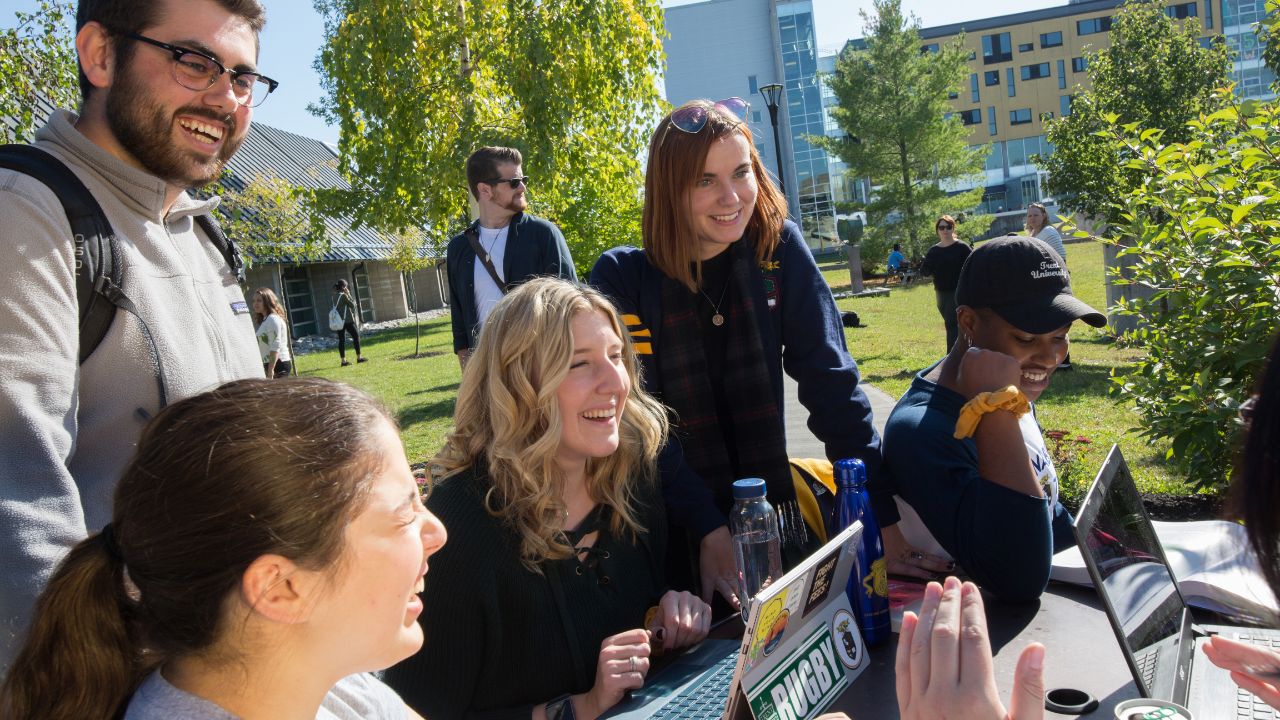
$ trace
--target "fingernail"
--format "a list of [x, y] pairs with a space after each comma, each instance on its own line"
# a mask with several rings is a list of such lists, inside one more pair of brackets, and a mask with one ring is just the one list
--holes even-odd
[[1045, 657], [1045, 649], [1043, 645], [1032, 645], [1028, 655], [1028, 666], [1031, 670], [1038, 671], [1043, 669]]

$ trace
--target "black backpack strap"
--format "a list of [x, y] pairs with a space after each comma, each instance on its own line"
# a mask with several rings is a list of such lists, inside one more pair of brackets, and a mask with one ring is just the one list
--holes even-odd
[[225, 235], [214, 217], [210, 214], [197, 215], [195, 221], [219, 250], [237, 278], [237, 282], [242, 285], [246, 282], [245, 265], [241, 251], [234, 241]]
[[74, 242], [76, 287], [79, 316], [80, 363], [84, 362], [102, 342], [110, 327], [117, 307], [137, 317], [147, 339], [155, 367], [160, 406], [167, 405], [166, 381], [161, 357], [151, 332], [132, 301], [124, 293], [122, 287], [122, 270], [115, 235], [100, 205], [83, 183], [66, 165], [52, 155], [31, 145], [0, 145], [0, 166], [28, 175], [46, 185], [59, 199], [71, 227]]

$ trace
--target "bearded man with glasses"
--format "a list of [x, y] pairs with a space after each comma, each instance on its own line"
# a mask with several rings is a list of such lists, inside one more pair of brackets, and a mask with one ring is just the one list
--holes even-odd
[[563, 234], [554, 223], [526, 212], [529, 178], [523, 174], [521, 153], [517, 149], [504, 147], [481, 147], [469, 156], [466, 165], [468, 186], [478, 206], [478, 217], [466, 230], [451, 239], [446, 252], [446, 258], [454, 348], [460, 364], [464, 368], [489, 312], [509, 290], [535, 276], [551, 276], [577, 282], [576, 270]]
[[[109, 521], [115, 487], [146, 420], [167, 404], [233, 379], [263, 376], [248, 305], [238, 282], [235, 253], [206, 220], [217, 200], [194, 198], [188, 190], [214, 182], [246, 136], [255, 107], [277, 86], [256, 67], [265, 12], [257, 0], [81, 0], [77, 9], [76, 45], [83, 102], [78, 112], [59, 110], [37, 134], [33, 146], [14, 149], [35, 156], [26, 172], [0, 168], [0, 265], [8, 272], [0, 330], [8, 351], [0, 361], [0, 415], [5, 423], [0, 448], [0, 667], [2, 674], [25, 630], [35, 597], [68, 550]], [[91, 354], [82, 352], [81, 317], [76, 276], [83, 264], [62, 199], [71, 195], [62, 184], [57, 192], [32, 174], [62, 164], [97, 202], [114, 235], [108, 254], [119, 269], [119, 288], [93, 298], [108, 308], [105, 334]]]

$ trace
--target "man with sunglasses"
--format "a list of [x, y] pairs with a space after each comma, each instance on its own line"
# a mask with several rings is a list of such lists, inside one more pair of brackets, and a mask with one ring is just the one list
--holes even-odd
[[462, 233], [451, 239], [446, 254], [455, 353], [463, 368], [492, 307], [513, 287], [535, 276], [553, 276], [576, 282], [576, 271], [565, 240], [559, 228], [550, 221], [526, 213], [528, 181], [522, 170], [522, 155], [517, 149], [503, 147], [482, 147], [471, 154], [466, 163], [467, 182], [478, 207], [478, 218]]
[[8, 351], [0, 361], [0, 413], [4, 430], [0, 444], [0, 673], [4, 672], [25, 629], [34, 599], [66, 551], [109, 521], [115, 485], [146, 422], [166, 404], [231, 380], [262, 375], [250, 313], [224, 240], [209, 236], [201, 226], [218, 201], [196, 199], [189, 190], [214, 182], [246, 136], [255, 107], [277, 86], [256, 68], [265, 11], [257, 0], [81, 0], [78, 7], [76, 44], [82, 100], [78, 113], [58, 110], [38, 132], [34, 145], [45, 168], [64, 164], [98, 204], [114, 235], [110, 256], [120, 269], [119, 295], [128, 300], [107, 304], [110, 323], [94, 351], [82, 360], [77, 275], [82, 263], [59, 192], [29, 174], [0, 169], [0, 265], [8, 274], [0, 331]]

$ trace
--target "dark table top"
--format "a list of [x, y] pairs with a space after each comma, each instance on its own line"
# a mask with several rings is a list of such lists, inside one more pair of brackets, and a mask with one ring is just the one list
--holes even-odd
[[[1075, 718], [1112, 720], [1115, 705], [1126, 699], [1139, 697], [1126, 662], [1094, 589], [1052, 582], [1038, 603], [1029, 604], [1005, 604], [984, 596], [994, 655], [997, 685], [1007, 706], [1017, 660], [1023, 648], [1034, 640], [1046, 646], [1045, 678], [1046, 689], [1071, 688], [1083, 690], [1099, 700], [1101, 706], [1093, 712], [1079, 717], [1047, 712], [1046, 718]], [[871, 650], [871, 664], [830, 709], [845, 712], [857, 720], [895, 720], [899, 717], [896, 700], [894, 660], [898, 635], [894, 634], [890, 640]]]

